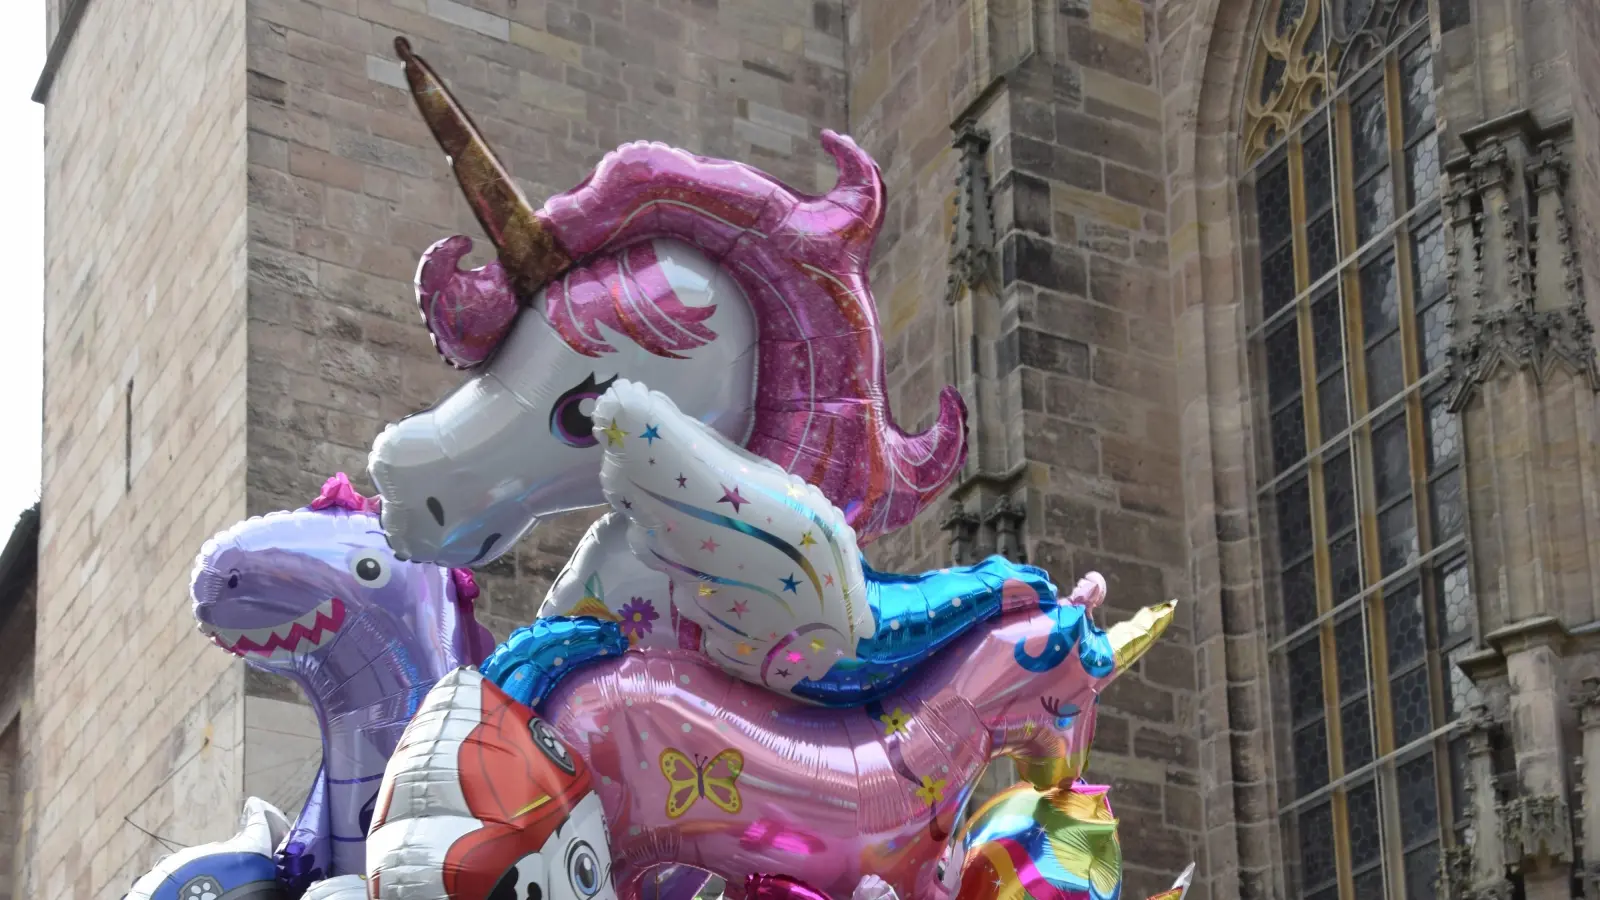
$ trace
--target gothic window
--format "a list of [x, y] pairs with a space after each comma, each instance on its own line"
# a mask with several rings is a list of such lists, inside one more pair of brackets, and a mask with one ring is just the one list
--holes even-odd
[[1444, 368], [1449, 318], [1434, 87], [1426, 0], [1268, 0], [1260, 24], [1240, 135], [1245, 209], [1255, 211], [1254, 268], [1259, 272], [1251, 358], [1259, 379], [1266, 477], [1261, 497], [1281, 599], [1273, 641], [1283, 762], [1281, 817], [1296, 896], [1316, 900], [1357, 897], [1432, 898], [1441, 845], [1458, 840], [1463, 808], [1452, 786], [1461, 756], [1446, 727], [1466, 706], [1470, 684], [1455, 666], [1470, 632], [1459, 427], [1446, 407]]

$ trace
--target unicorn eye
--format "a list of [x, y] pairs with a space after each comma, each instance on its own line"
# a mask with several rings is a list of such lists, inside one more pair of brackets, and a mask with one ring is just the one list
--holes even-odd
[[573, 447], [584, 448], [595, 446], [597, 442], [593, 435], [593, 421], [590, 411], [595, 400], [605, 393], [616, 379], [611, 378], [599, 383], [592, 372], [584, 381], [562, 394], [553, 404], [550, 413], [550, 429], [553, 436], [563, 443]]
[[576, 766], [571, 754], [563, 740], [543, 720], [535, 718], [530, 721], [530, 731], [535, 743], [552, 762], [565, 773], [570, 775], [575, 773]]
[[385, 586], [390, 579], [391, 571], [377, 554], [368, 552], [353, 557], [350, 561], [349, 569], [351, 573], [363, 587], [375, 589]]

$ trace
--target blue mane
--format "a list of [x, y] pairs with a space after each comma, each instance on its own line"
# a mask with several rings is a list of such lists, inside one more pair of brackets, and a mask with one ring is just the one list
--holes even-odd
[[[1019, 641], [1015, 651], [1018, 663], [1031, 672], [1044, 672], [1060, 665], [1081, 645], [1083, 663], [1092, 675], [1110, 671], [1110, 646], [1082, 607], [1060, 603], [1057, 589], [1044, 570], [993, 556], [975, 565], [907, 575], [881, 573], [862, 562], [876, 632], [858, 643], [856, 658], [838, 661], [821, 679], [803, 679], [791, 688], [794, 695], [829, 708], [853, 708], [875, 701], [897, 688], [914, 670], [952, 642], [1000, 615], [1006, 583], [1015, 581], [1028, 586], [1036, 594], [1039, 610], [1055, 616], [1057, 636], [1038, 657], [1029, 656]], [[550, 617], [518, 630], [483, 663], [483, 674], [517, 700], [537, 708], [566, 674], [583, 664], [621, 654], [628, 646], [618, 623], [585, 617]]]

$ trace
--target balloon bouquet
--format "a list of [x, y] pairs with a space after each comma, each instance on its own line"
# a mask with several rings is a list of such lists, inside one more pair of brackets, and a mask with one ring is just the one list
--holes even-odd
[[[217, 896], [493, 900], [612, 897], [689, 899], [715, 874], [734, 898], [1118, 898], [1122, 855], [1105, 789], [1082, 782], [1100, 692], [1166, 630], [1174, 605], [1156, 605], [1103, 633], [1092, 620], [1106, 584], [1092, 573], [1063, 598], [1045, 572], [996, 557], [970, 567], [894, 576], [867, 567], [859, 548], [913, 520], [959, 472], [965, 459], [965, 407], [950, 387], [928, 432], [906, 435], [887, 410], [883, 351], [865, 265], [882, 222], [884, 191], [877, 165], [847, 137], [823, 132], [840, 180], [826, 196], [803, 196], [758, 170], [649, 143], [623, 145], [578, 187], [532, 208], [444, 85], [402, 39], [395, 42], [420, 111], [441, 144], [499, 258], [476, 271], [457, 269], [472, 242], [452, 236], [424, 253], [416, 278], [423, 319], [441, 356], [472, 376], [435, 407], [391, 425], [375, 442], [368, 467], [382, 498], [364, 498], [339, 474], [306, 509], [247, 520], [206, 543], [192, 581], [200, 630], [225, 649], [300, 683], [322, 723], [323, 766], [294, 825], [253, 797], [236, 838], [173, 855], [135, 885], [129, 899]], [[496, 648], [474, 616], [471, 567], [498, 559], [545, 516], [603, 504], [611, 509], [583, 538], [533, 623]], [[1025, 781], [963, 820], [985, 765], [1010, 755]]]

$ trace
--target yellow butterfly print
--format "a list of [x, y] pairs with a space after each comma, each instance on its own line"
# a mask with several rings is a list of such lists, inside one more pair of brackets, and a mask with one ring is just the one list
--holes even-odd
[[728, 814], [738, 814], [742, 808], [742, 800], [736, 782], [742, 772], [745, 760], [741, 752], [733, 748], [724, 749], [708, 760], [696, 757], [692, 760], [681, 751], [669, 747], [662, 751], [659, 762], [661, 771], [668, 781], [669, 789], [666, 802], [666, 814], [673, 819], [683, 816], [702, 797]]

